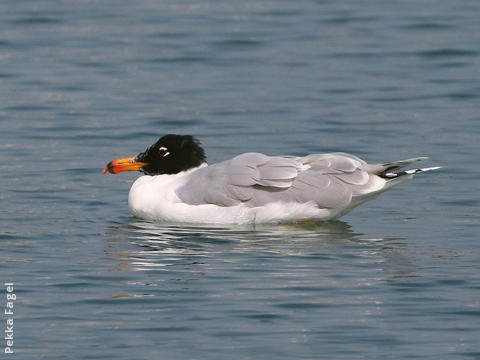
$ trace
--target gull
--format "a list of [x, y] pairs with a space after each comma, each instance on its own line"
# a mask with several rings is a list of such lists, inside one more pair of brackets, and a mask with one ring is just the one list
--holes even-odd
[[312, 154], [301, 157], [293, 156], [269, 156], [255, 152], [243, 153], [229, 160], [209, 165], [200, 142], [191, 135], [168, 134], [162, 137], [145, 151], [133, 157], [121, 158], [109, 162], [103, 172], [114, 174], [126, 171], [139, 171], [144, 174], [133, 183], [128, 196], [129, 207], [134, 216], [153, 221], [222, 224], [245, 224], [300, 221], [307, 220], [332, 220], [337, 219], [363, 203], [373, 199], [385, 191], [410, 179], [418, 173], [439, 169], [441, 167], [417, 168], [401, 171], [403, 167], [428, 158], [420, 157], [397, 161], [374, 164], [369, 164], [357, 157], [347, 153], [334, 153]]

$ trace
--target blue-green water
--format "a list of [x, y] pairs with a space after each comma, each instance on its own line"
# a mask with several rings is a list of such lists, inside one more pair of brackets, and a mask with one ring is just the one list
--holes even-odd
[[[7, 339], [1, 342], [2, 358], [21, 359], [480, 359], [479, 143], [480, 139], [480, 3], [476, 1], [228, 1], [0, 1], [0, 147], [1, 151], [0, 282], [14, 283], [14, 354], [4, 354]], [[137, 154], [163, 134], [192, 133], [202, 140], [211, 163], [248, 151], [295, 155], [331, 151], [349, 151], [371, 162], [430, 155], [428, 166], [444, 166], [442, 171], [425, 174], [363, 206], [337, 222], [304, 226], [200, 227], [148, 223], [130, 217], [126, 199], [135, 174], [102, 175], [103, 166], [114, 158]], [[7, 288], [1, 284], [0, 310], [7, 306]], [[7, 329], [6, 314], [0, 323], [1, 334]]]

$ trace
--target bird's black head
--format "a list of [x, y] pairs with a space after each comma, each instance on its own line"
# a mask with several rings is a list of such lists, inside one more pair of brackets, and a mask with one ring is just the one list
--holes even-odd
[[205, 156], [203, 148], [200, 146], [200, 142], [191, 135], [176, 135], [170, 134], [162, 137], [153, 145], [144, 152], [140, 153], [134, 160], [148, 164], [143, 166], [141, 171], [148, 175], [171, 174], [175, 174], [199, 166], [205, 162]]
[[118, 159], [111, 162], [105, 167], [105, 172], [116, 173], [124, 171], [140, 171], [148, 175], [174, 174], [197, 167], [204, 163], [206, 159], [204, 151], [197, 139], [190, 135], [176, 135], [170, 134], [162, 137], [154, 144], [145, 151], [132, 158]]

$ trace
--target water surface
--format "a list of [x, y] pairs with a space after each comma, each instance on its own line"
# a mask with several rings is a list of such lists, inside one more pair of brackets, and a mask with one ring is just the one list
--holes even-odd
[[[1, 151], [0, 280], [15, 283], [14, 358], [23, 359], [479, 359], [480, 279], [478, 158], [480, 134], [480, 43], [479, 2], [473, 1], [336, 2], [332, 1], [246, 1], [240, 3], [215, 1], [74, 2], [25, 0], [0, 2], [0, 147]], [[114, 158], [138, 154], [165, 133], [193, 134], [201, 139], [211, 163], [248, 151], [295, 155], [331, 151], [349, 151], [371, 162], [430, 155], [428, 166], [444, 166], [443, 170], [423, 175], [361, 207], [339, 221], [321, 224], [214, 227], [151, 223], [130, 217], [126, 197], [136, 174], [102, 175], [103, 166]]]

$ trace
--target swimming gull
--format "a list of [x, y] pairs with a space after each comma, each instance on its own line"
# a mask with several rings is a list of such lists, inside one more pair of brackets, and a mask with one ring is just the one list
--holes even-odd
[[145, 174], [136, 180], [130, 189], [128, 201], [132, 213], [137, 217], [157, 221], [227, 224], [285, 222], [311, 219], [320, 220], [331, 220], [339, 218], [364, 202], [375, 198], [385, 191], [412, 178], [414, 174], [438, 169], [440, 167], [418, 168], [404, 171], [398, 170], [427, 157], [419, 157], [398, 161], [375, 164], [369, 164], [353, 155], [345, 153], [335, 153], [313, 154], [301, 157], [291, 156], [270, 156], [252, 152], [239, 155], [232, 159], [211, 165], [207, 165], [204, 151], [197, 139], [190, 135], [170, 135], [164, 136], [145, 151], [134, 157], [113, 160], [105, 167], [104, 172], [115, 174], [125, 171], [139, 171]]

